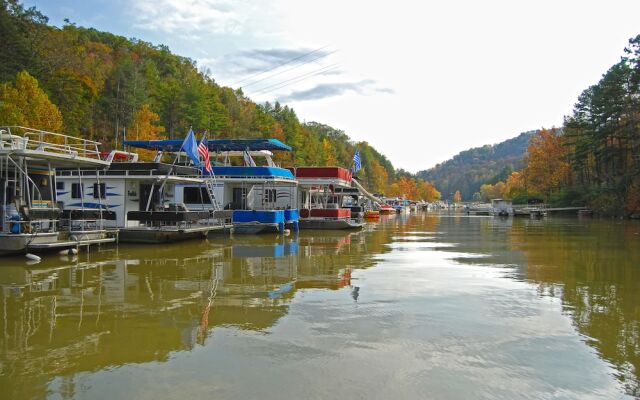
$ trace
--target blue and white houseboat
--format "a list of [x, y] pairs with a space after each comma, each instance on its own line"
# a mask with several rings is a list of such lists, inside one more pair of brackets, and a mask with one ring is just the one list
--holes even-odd
[[101, 171], [89, 171], [78, 169], [64, 169], [57, 172], [58, 190], [57, 196], [62, 207], [66, 210], [106, 210], [114, 215], [107, 223], [109, 227], [119, 228], [119, 240], [123, 242], [142, 243], [164, 243], [206, 237], [211, 232], [224, 230], [225, 224], [215, 217], [204, 202], [210, 200], [200, 199], [199, 204], [192, 204], [188, 207], [182, 203], [182, 197], [177, 197], [176, 193], [184, 184], [199, 188], [207, 187], [208, 179], [202, 176], [199, 168], [193, 166], [164, 163], [159, 155], [151, 162], [140, 162], [136, 153], [112, 151], [107, 158], [112, 161], [108, 169]]
[[[194, 183], [184, 183], [175, 186], [175, 201], [183, 204], [190, 209], [195, 208], [203, 204], [200, 199], [209, 199], [203, 202], [207, 209], [231, 222], [234, 233], [284, 232], [285, 226], [290, 226], [293, 230], [298, 230], [297, 180], [290, 170], [277, 166], [272, 159], [274, 151], [291, 151], [291, 147], [275, 139], [217, 139], [206, 141], [214, 172], [210, 177], [210, 183], [206, 188]], [[182, 145], [182, 140], [157, 140], [153, 141], [132, 141], [124, 142], [129, 146], [161, 152], [178, 151]], [[209, 174], [203, 170], [202, 174]]]

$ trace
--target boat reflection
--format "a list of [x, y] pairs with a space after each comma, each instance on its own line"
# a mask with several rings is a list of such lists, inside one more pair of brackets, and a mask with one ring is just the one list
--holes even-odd
[[[376, 251], [387, 251], [383, 245], [385, 232], [374, 231], [333, 235], [308, 233], [290, 237], [240, 236], [231, 240], [224, 238], [210, 242], [189, 242], [158, 247], [122, 246], [110, 251], [84, 254], [74, 257], [51, 257], [34, 267], [25, 265], [23, 260], [15, 260], [16, 265], [0, 268], [0, 291], [2, 298], [0, 325], [0, 391], [10, 398], [46, 397], [49, 382], [56, 378], [65, 378], [80, 372], [93, 371], [134, 363], [162, 362], [168, 360], [175, 351], [189, 351], [214, 339], [217, 327], [268, 332], [288, 311], [291, 300], [300, 289], [339, 289], [351, 286], [352, 270], [371, 266]], [[357, 298], [358, 290], [346, 288], [345, 295]]]

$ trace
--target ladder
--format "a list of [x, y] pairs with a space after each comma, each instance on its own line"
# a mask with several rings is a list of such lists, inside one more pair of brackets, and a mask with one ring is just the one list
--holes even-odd
[[210, 177], [207, 179], [205, 179], [205, 184], [209, 197], [211, 203], [214, 211], [218, 211], [221, 210], [221, 206], [215, 195], [214, 190], [214, 185], [216, 182], [214, 177]]

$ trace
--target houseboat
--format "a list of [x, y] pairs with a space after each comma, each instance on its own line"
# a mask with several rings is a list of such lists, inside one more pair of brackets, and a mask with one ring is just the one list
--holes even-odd
[[[294, 230], [298, 230], [298, 214], [296, 197], [297, 189], [297, 182], [292, 172], [275, 164], [272, 157], [274, 151], [290, 152], [292, 148], [275, 139], [218, 139], [207, 141], [207, 148], [211, 159], [213, 175], [203, 170], [203, 176], [209, 177], [212, 183], [205, 189], [197, 183], [186, 183], [175, 186], [175, 200], [190, 209], [196, 209], [201, 206], [200, 198], [210, 199], [204, 208], [212, 211], [220, 207], [220, 214], [232, 224], [234, 233], [249, 233], [284, 232], [286, 224]], [[158, 141], [129, 141], [128, 145], [146, 149], [162, 151], [178, 151], [182, 143], [180, 140], [162, 140]]]
[[491, 207], [490, 211], [491, 215], [496, 216], [513, 216], [514, 212], [511, 200], [499, 199], [491, 199]]
[[[161, 162], [161, 154], [157, 154], [152, 162], [139, 161], [136, 153], [114, 151], [107, 157], [111, 162], [109, 169], [102, 170], [62, 169], [57, 172], [58, 190], [57, 196], [60, 204], [66, 211], [73, 212], [77, 210], [96, 210], [108, 212], [114, 216], [106, 222], [107, 226], [119, 229], [119, 241], [133, 243], [164, 243], [206, 237], [210, 232], [224, 231], [225, 226], [223, 221], [215, 217], [204, 202], [209, 200], [201, 199], [199, 204], [193, 204], [189, 207], [185, 206], [175, 192], [183, 185], [192, 185], [203, 189], [209, 187], [210, 182], [200, 174], [200, 169], [194, 166], [171, 164]], [[179, 151], [174, 156], [179, 160]]]
[[300, 207], [300, 219], [299, 223], [301, 229], [361, 229], [364, 224], [361, 217], [353, 219], [351, 205], [347, 203], [352, 199], [351, 192], [346, 189], [351, 189], [352, 175], [349, 170], [337, 167], [299, 167], [293, 169], [299, 185], [298, 196], [298, 203]]
[[60, 168], [74, 168], [99, 171], [109, 166], [109, 162], [100, 158], [99, 143], [56, 133], [16, 126], [0, 127], [0, 254], [15, 254], [57, 249], [74, 248], [92, 244], [107, 243], [116, 241], [117, 232], [105, 229], [102, 222], [108, 213], [86, 214], [77, 212], [64, 214], [59, 204], [56, 189], [60, 185], [54, 173]]

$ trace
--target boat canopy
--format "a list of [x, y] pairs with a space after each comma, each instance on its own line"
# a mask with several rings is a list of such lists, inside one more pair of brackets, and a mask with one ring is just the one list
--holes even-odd
[[[238, 166], [213, 166], [214, 175], [218, 177], [239, 178], [281, 178], [295, 180], [295, 178], [291, 171], [287, 169], [276, 167], [268, 167], [258, 166], [254, 167]], [[203, 170], [202, 174], [209, 174]]]
[[[291, 147], [276, 139], [257, 138], [255, 139], [207, 139], [209, 151], [214, 152], [241, 151], [249, 150], [254, 151], [266, 150], [273, 151], [292, 151]], [[172, 140], [154, 140], [132, 141], [125, 141], [124, 145], [150, 150], [161, 150], [167, 152], [176, 152], [180, 151], [183, 143], [183, 139], [176, 139]]]

